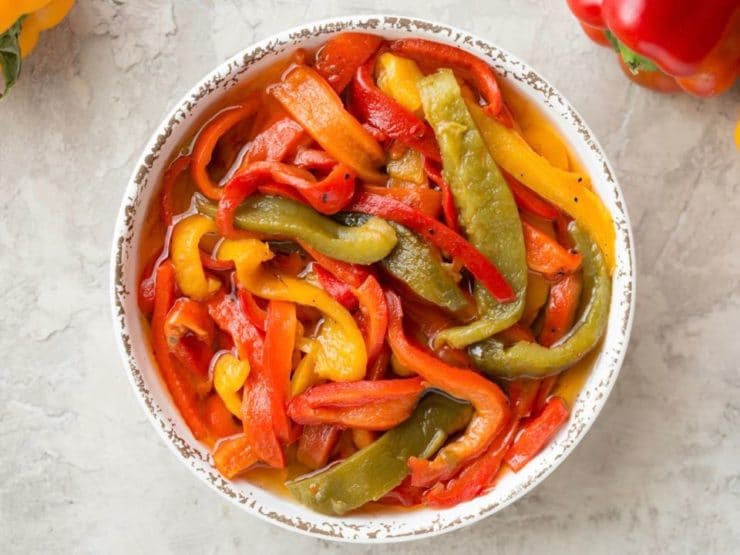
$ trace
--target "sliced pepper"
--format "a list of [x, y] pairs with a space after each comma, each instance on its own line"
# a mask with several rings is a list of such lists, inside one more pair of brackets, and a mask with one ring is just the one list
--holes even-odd
[[376, 71], [377, 84], [380, 89], [412, 113], [422, 116], [422, 105], [416, 84], [424, 75], [414, 61], [394, 54], [390, 52], [384, 52], [377, 58]]
[[296, 455], [297, 460], [311, 469], [318, 469], [323, 467], [327, 464], [332, 451], [336, 445], [341, 433], [341, 429], [338, 426], [323, 424], [312, 426], [304, 426], [301, 437], [299, 439]]
[[443, 224], [415, 210], [407, 205], [396, 200], [367, 193], [360, 193], [347, 209], [351, 211], [367, 213], [391, 220], [401, 224], [413, 230], [451, 256], [463, 263], [476, 279], [482, 283], [494, 298], [503, 303], [515, 301], [516, 297], [514, 290], [494, 265], [482, 253], [466, 240]]
[[[164, 325], [164, 332], [166, 336], [170, 351], [180, 362], [190, 370], [203, 377], [208, 377], [209, 365], [214, 352], [212, 347], [215, 336], [215, 326], [208, 314], [206, 306], [201, 303], [185, 297], [177, 299], [168, 313]], [[191, 337], [195, 342], [188, 341]]]
[[316, 360], [320, 347], [319, 342], [313, 339], [307, 341], [307, 346], [303, 349], [305, 353], [296, 367], [291, 378], [291, 397], [297, 396], [319, 381], [319, 379], [314, 370]]
[[472, 99], [466, 98], [466, 104], [494, 160], [507, 172], [513, 176], [520, 182], [574, 218], [591, 237], [604, 254], [609, 271], [613, 270], [615, 261], [615, 229], [609, 212], [596, 194], [588, 188], [589, 181], [587, 175], [564, 171], [551, 165], [546, 159], [533, 151], [522, 137], [513, 130], [507, 128], [488, 116]]
[[365, 185], [362, 190], [371, 194], [389, 197], [398, 200], [427, 215], [436, 218], [440, 211], [442, 199], [440, 192], [434, 190], [426, 187], [415, 187], [411, 188], [398, 186], [384, 187]]
[[538, 338], [539, 343], [547, 347], [551, 346], [565, 336], [572, 326], [575, 319], [580, 299], [582, 282], [580, 274], [574, 273], [564, 277], [551, 286], [541, 331]]
[[555, 240], [523, 219], [522, 224], [526, 249], [526, 258], [529, 269], [542, 274], [552, 279], [556, 279], [564, 275], [572, 274], [581, 266], [581, 257], [578, 253], [574, 253], [563, 247]]
[[341, 93], [351, 81], [357, 68], [366, 62], [379, 48], [383, 40], [380, 36], [366, 33], [346, 32], [334, 37], [325, 43], [317, 52], [314, 66], [317, 72], [322, 75], [337, 93]]
[[336, 159], [350, 167], [365, 180], [373, 182], [381, 182], [385, 180], [378, 169], [384, 162], [384, 153], [380, 145], [344, 107], [340, 98], [327, 82], [315, 70], [303, 65], [294, 65], [284, 73], [281, 82], [268, 87], [268, 92], [280, 101], [283, 106], [322, 148]]
[[478, 456], [486, 450], [509, 416], [508, 400], [497, 385], [473, 371], [455, 367], [443, 362], [406, 338], [402, 323], [403, 312], [400, 299], [394, 292], [387, 292], [386, 296], [390, 317], [388, 341], [394, 354], [404, 366], [412, 369], [426, 381], [429, 386], [438, 388], [456, 397], [469, 400], [475, 409], [475, 413], [464, 434], [455, 441], [443, 447], [432, 462], [412, 457], [409, 461], [413, 485], [430, 485], [441, 479], [449, 479], [467, 462]]
[[545, 407], [541, 413], [526, 423], [516, 437], [513, 443], [505, 455], [504, 461], [516, 472], [525, 466], [551, 439], [568, 419], [569, 409], [559, 397], [553, 397], [546, 403]]
[[217, 393], [211, 393], [206, 400], [204, 404], [204, 408], [205, 418], [212, 433], [217, 438], [222, 438], [235, 435], [241, 432], [241, 426], [238, 425], [222, 399]]
[[501, 93], [499, 89], [493, 69], [487, 64], [476, 56], [457, 47], [423, 39], [402, 39], [391, 43], [391, 50], [424, 62], [434, 62], [447, 67], [458, 68], [468, 71], [472, 76], [475, 85], [487, 102], [486, 111], [490, 116], [498, 118], [501, 122], [509, 127], [513, 126], [511, 116], [505, 107]]
[[174, 188], [178, 178], [189, 166], [191, 161], [191, 156], [180, 156], [173, 161], [165, 172], [162, 181], [161, 204], [161, 217], [166, 226], [171, 226], [174, 214]]
[[444, 220], [447, 226], [454, 231], [460, 233], [459, 220], [454, 198], [451, 187], [443, 177], [440, 169], [433, 163], [426, 159], [424, 165], [425, 171], [429, 177], [439, 188], [442, 194], [442, 199], [441, 201]]
[[555, 220], [559, 215], [559, 210], [554, 206], [520, 183], [507, 173], [503, 173], [504, 177], [511, 190], [517, 205], [520, 209], [547, 220]]
[[379, 499], [401, 483], [409, 472], [406, 462], [410, 456], [429, 457], [446, 441], [447, 437], [464, 427], [470, 418], [470, 406], [437, 394], [431, 394], [423, 398], [409, 419], [387, 432], [373, 443], [345, 460], [321, 472], [312, 474], [287, 482], [286, 486], [297, 500], [313, 509], [326, 514], [342, 515], [371, 501]]
[[400, 380], [359, 381], [346, 383], [328, 383], [315, 386], [290, 401], [288, 412], [291, 419], [299, 424], [306, 425], [331, 424], [346, 428], [382, 431], [396, 426], [408, 418], [425, 388], [420, 377]]
[[305, 132], [301, 126], [290, 117], [284, 117], [274, 122], [252, 140], [241, 162], [238, 173], [244, 172], [250, 164], [257, 161], [280, 161], [287, 157], [298, 146], [305, 136]]
[[583, 312], [567, 336], [557, 344], [549, 348], [535, 343], [522, 342], [506, 347], [498, 340], [493, 338], [469, 347], [469, 353], [476, 367], [483, 371], [498, 377], [511, 379], [521, 377], [543, 377], [560, 372], [585, 356], [597, 343], [605, 330], [608, 319], [611, 283], [603, 253], [587, 234], [580, 229], [573, 221], [568, 228], [575, 242], [578, 251], [583, 258]]
[[[344, 226], [319, 214], [315, 211], [302, 203], [283, 198], [254, 195], [246, 200], [236, 211], [233, 224], [241, 229], [274, 238], [300, 239], [318, 251], [342, 261], [361, 264], [370, 264], [385, 258], [396, 244], [396, 234], [392, 227], [381, 218], [371, 218], [359, 227]], [[217, 211], [216, 206], [201, 199], [197, 203], [197, 208], [201, 213], [214, 218]]]
[[268, 261], [274, 256], [267, 244], [252, 238], [237, 241], [227, 240], [222, 243], [218, 252], [218, 259], [233, 260], [235, 264], [237, 281], [252, 293], [264, 298], [291, 302], [316, 308], [329, 318], [323, 326], [332, 325], [332, 333], [327, 337], [333, 344], [340, 345], [344, 354], [324, 377], [336, 381], [353, 381], [364, 377], [367, 361], [367, 353], [362, 336], [354, 320], [348, 311], [323, 290], [308, 283], [304, 280], [284, 275], [277, 275], [262, 268], [262, 263]]
[[367, 363], [370, 367], [379, 355], [383, 347], [388, 324], [388, 311], [383, 290], [376, 278], [372, 275], [368, 275], [361, 285], [353, 291], [359, 302], [360, 308], [359, 320], [367, 350]]
[[252, 449], [249, 438], [245, 434], [241, 434], [234, 437], [223, 439], [217, 444], [213, 454], [214, 464], [221, 474], [228, 479], [233, 478], [253, 465], [259, 460]]
[[177, 283], [183, 294], [196, 300], [203, 300], [210, 296], [221, 284], [217, 280], [209, 279], [206, 275], [201, 262], [200, 255], [199, 242], [206, 233], [216, 233], [216, 226], [211, 219], [197, 214], [193, 214], [179, 221], [173, 228], [171, 239], [171, 255], [176, 274]]
[[316, 275], [322, 288], [341, 304], [350, 311], [357, 309], [358, 305], [358, 301], [350, 286], [334, 276], [334, 275], [319, 264], [313, 265], [313, 271]]
[[358, 113], [361, 120], [381, 130], [385, 135], [421, 152], [427, 158], [438, 161], [441, 159], [432, 129], [422, 120], [375, 86], [372, 75], [373, 59], [358, 68], [352, 83], [352, 107]]
[[242, 418], [242, 398], [238, 393], [243, 386], [250, 372], [249, 362], [246, 360], [241, 360], [230, 353], [223, 353], [218, 358], [214, 366], [213, 385], [215, 390], [222, 400], [228, 410], [235, 416], [240, 419]]
[[270, 393], [272, 400], [272, 416], [273, 426], [279, 439], [285, 442], [289, 441], [291, 437], [291, 429], [286, 410], [289, 395], [290, 379], [297, 327], [296, 306], [291, 302], [276, 300], [271, 300], [268, 306], [266, 324], [266, 330], [264, 348], [264, 366], [268, 380]]
[[461, 225], [472, 245], [497, 266], [516, 295], [514, 302], [503, 302], [482, 283], [476, 283], [474, 289], [480, 318], [471, 324], [442, 331], [435, 340], [438, 344], [447, 343], [456, 348], [461, 348], [489, 337], [519, 320], [524, 308], [527, 280], [527, 274], [524, 241], [518, 212], [512, 195], [502, 175], [492, 158], [467, 109], [458, 83], [450, 70], [442, 70], [419, 81], [418, 86], [426, 116], [435, 130], [443, 157], [443, 173], [452, 190]]

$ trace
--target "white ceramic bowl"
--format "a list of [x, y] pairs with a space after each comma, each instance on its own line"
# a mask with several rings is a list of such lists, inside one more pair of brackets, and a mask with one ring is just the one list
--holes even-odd
[[[143, 152], [128, 183], [116, 223], [111, 264], [111, 297], [114, 326], [127, 376], [149, 419], [177, 457], [214, 491], [254, 515], [285, 528], [321, 538], [357, 542], [390, 542], [426, 537], [460, 528], [497, 512], [533, 489], [569, 455], [596, 419], [615, 382], [627, 348], [633, 315], [635, 276], [631, 230], [623, 196], [601, 148], [580, 116], [555, 88], [519, 59], [482, 38], [443, 24], [397, 16], [373, 15], [335, 18], [299, 26], [254, 44], [211, 71], [183, 98], [155, 130]], [[574, 407], [569, 423], [533, 461], [517, 474], [508, 473], [490, 493], [443, 511], [426, 509], [331, 517], [313, 512], [290, 499], [278, 496], [244, 480], [226, 481], [215, 470], [208, 450], [197, 442], [174, 407], [154, 364], [142, 319], [137, 308], [137, 280], [141, 271], [136, 255], [147, 207], [154, 199], [163, 171], [196, 121], [200, 121], [214, 109], [223, 93], [300, 46], [313, 47], [339, 32], [351, 29], [380, 34], [390, 38], [417, 36], [457, 45], [481, 57], [547, 114], [590, 174], [595, 189], [613, 216], [617, 231], [616, 259], [610, 315], [605, 338], [591, 374]]]

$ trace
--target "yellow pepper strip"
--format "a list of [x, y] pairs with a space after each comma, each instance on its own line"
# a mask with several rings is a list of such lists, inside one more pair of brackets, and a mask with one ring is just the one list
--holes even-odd
[[45, 0], [45, 5], [36, 11], [30, 12], [24, 12], [28, 14], [23, 21], [19, 37], [19, 41], [21, 56], [24, 58], [32, 51], [36, 44], [40, 33], [59, 24], [73, 6], [75, 0]]
[[224, 353], [218, 358], [214, 367], [213, 386], [216, 391], [223, 401], [228, 410], [235, 416], [240, 419], [242, 418], [242, 400], [238, 392], [243, 386], [250, 372], [250, 366], [248, 361], [239, 359], [231, 353]]
[[588, 188], [588, 177], [582, 174], [564, 171], [551, 165], [546, 159], [536, 153], [516, 131], [507, 128], [486, 114], [482, 108], [471, 98], [466, 98], [466, 104], [495, 162], [519, 181], [573, 217], [598, 245], [604, 254], [609, 270], [613, 271], [615, 259], [615, 230], [610, 214], [596, 194]]
[[412, 60], [386, 52], [379, 57], [376, 63], [376, 79], [378, 87], [385, 93], [391, 97], [408, 110], [419, 115], [423, 115], [422, 105], [416, 84], [423, 75], [416, 63]]
[[567, 149], [558, 136], [556, 132], [549, 127], [540, 123], [534, 123], [522, 128], [522, 134], [527, 142], [534, 151], [543, 157], [552, 165], [562, 170], [569, 171], [570, 165]]
[[2, 0], [0, 3], [0, 33], [4, 33], [23, 15], [32, 13], [41, 8], [50, 2], [50, 0]]
[[207, 278], [200, 259], [199, 243], [204, 234], [217, 232], [214, 221], [202, 215], [196, 214], [180, 220], [173, 228], [171, 240], [171, 256], [178, 285], [183, 294], [197, 300], [204, 300], [220, 287], [220, 283], [213, 278]]
[[367, 353], [363, 337], [355, 321], [347, 310], [323, 290], [301, 279], [265, 270], [261, 264], [274, 257], [267, 244], [256, 239], [224, 240], [218, 251], [218, 258], [222, 260], [232, 260], [236, 268], [236, 276], [239, 283], [252, 293], [266, 299], [287, 301], [316, 308], [324, 314], [327, 319], [321, 327], [328, 329], [316, 339], [321, 343], [322, 351], [326, 351], [331, 346], [335, 346], [336, 358], [332, 358], [332, 367], [323, 369], [320, 376], [334, 381], [354, 381], [364, 378], [367, 362]]
[[591, 353], [573, 366], [562, 373], [559, 377], [550, 395], [560, 397], [571, 409], [579, 393], [582, 389], [590, 374], [600, 349], [594, 349]]
[[310, 387], [318, 383], [319, 378], [314, 371], [315, 362], [320, 348], [318, 341], [314, 340], [308, 340], [308, 346], [304, 356], [300, 361], [296, 367], [291, 378], [291, 397], [294, 397], [304, 392]]

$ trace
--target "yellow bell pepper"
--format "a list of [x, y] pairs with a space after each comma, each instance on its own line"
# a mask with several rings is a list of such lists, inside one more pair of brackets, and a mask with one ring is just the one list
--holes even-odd
[[305, 349], [305, 354], [296, 367], [291, 378], [291, 397], [297, 396], [319, 381], [319, 378], [314, 371], [317, 355], [321, 347], [317, 340], [308, 340]]
[[241, 409], [242, 401], [241, 397], [238, 393], [243, 386], [250, 372], [250, 366], [247, 360], [241, 360], [230, 353], [224, 353], [218, 358], [214, 367], [213, 384], [214, 388], [223, 401], [228, 410], [239, 419], [243, 418]]
[[571, 168], [567, 149], [558, 136], [557, 133], [548, 126], [537, 123], [522, 127], [522, 135], [531, 148], [555, 167], [567, 171]]
[[2, 0], [0, 3], [0, 33], [5, 33], [22, 15], [30, 14], [50, 3], [50, 0]]
[[553, 166], [543, 157], [537, 154], [517, 132], [504, 126], [486, 114], [482, 108], [472, 99], [467, 96], [466, 104], [495, 162], [518, 180], [574, 218], [598, 245], [604, 254], [609, 269], [613, 271], [615, 260], [615, 231], [611, 216], [605, 206], [594, 192], [590, 190], [588, 176], [574, 172], [567, 172]]
[[[27, 15], [22, 22], [19, 41], [21, 56], [25, 58], [32, 51], [36, 44], [40, 33], [59, 24], [73, 6], [75, 0], [46, 0], [45, 5], [32, 12], [26, 11]], [[37, 0], [25, 3], [32, 3], [36, 4], [41, 3]]]
[[367, 353], [363, 337], [355, 321], [347, 310], [323, 290], [301, 279], [265, 270], [261, 265], [274, 256], [267, 244], [256, 239], [224, 240], [218, 251], [218, 258], [222, 260], [232, 260], [236, 268], [236, 276], [239, 283], [252, 293], [265, 299], [289, 301], [306, 306], [311, 306], [322, 312], [326, 318], [317, 339], [321, 346], [321, 351], [317, 358], [317, 365], [322, 356], [327, 360], [326, 365], [314, 370], [320, 377], [336, 381], [354, 381], [364, 378], [367, 362]]
[[177, 283], [182, 293], [196, 300], [204, 300], [220, 287], [220, 283], [215, 278], [207, 278], [200, 259], [199, 242], [206, 233], [216, 233], [216, 227], [214, 221], [202, 215], [196, 214], [180, 220], [173, 228], [171, 240], [171, 256], [175, 271]]
[[376, 79], [378, 87], [384, 92], [408, 110], [419, 115], [423, 114], [421, 99], [416, 86], [417, 81], [424, 76], [415, 62], [409, 59], [386, 52], [379, 57], [376, 63]]

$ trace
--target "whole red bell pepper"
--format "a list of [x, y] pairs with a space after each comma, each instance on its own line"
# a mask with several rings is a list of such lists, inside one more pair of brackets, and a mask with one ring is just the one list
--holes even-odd
[[663, 91], [670, 90], [670, 81], [662, 77], [672, 78], [677, 86], [689, 93], [702, 97], [720, 94], [732, 87], [740, 70], [740, 4], [735, 0], [567, 0], [571, 10], [591, 36], [604, 45], [603, 35], [615, 48], [638, 83]]

